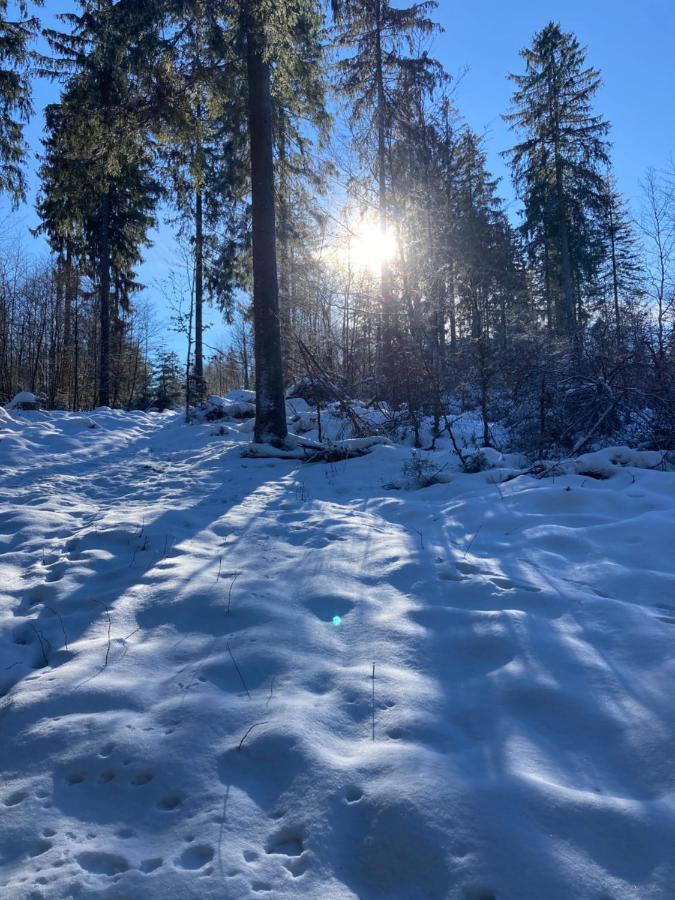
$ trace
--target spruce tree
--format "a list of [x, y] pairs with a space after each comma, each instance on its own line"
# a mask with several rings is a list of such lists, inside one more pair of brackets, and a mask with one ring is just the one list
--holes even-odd
[[172, 203], [177, 209], [182, 233], [186, 232], [193, 246], [195, 342], [193, 373], [194, 395], [199, 401], [205, 394], [203, 347], [203, 304], [205, 299], [214, 301], [230, 316], [238, 256], [246, 250], [246, 218], [243, 208], [246, 182], [244, 130], [241, 126], [245, 88], [243, 65], [228, 48], [218, 4], [197, 0], [174, 0], [168, 6], [169, 38], [161, 41], [158, 68], [162, 87], [161, 103], [157, 104], [155, 129], [159, 139], [159, 153], [171, 187]]
[[643, 270], [636, 236], [629, 211], [625, 200], [618, 190], [615, 177], [611, 174], [607, 177], [603, 200], [603, 230], [607, 251], [606, 255], [605, 280], [611, 299], [616, 349], [620, 355], [625, 350], [626, 329], [624, 319], [631, 302], [641, 296]]
[[516, 86], [513, 98], [514, 110], [505, 118], [523, 139], [509, 153], [516, 185], [524, 204], [524, 231], [532, 259], [537, 260], [542, 276], [543, 291], [551, 323], [557, 332], [572, 337], [584, 314], [582, 293], [585, 270], [599, 266], [599, 258], [587, 259], [588, 250], [592, 245], [593, 220], [597, 217], [604, 188], [603, 171], [608, 161], [607, 122], [592, 112], [593, 101], [601, 83], [598, 71], [586, 65], [585, 54], [574, 35], [563, 32], [558, 24], [550, 23], [534, 37], [532, 46], [521, 51], [526, 73], [509, 76]]
[[[388, 230], [392, 216], [391, 169], [388, 149], [397, 119], [398, 88], [403, 80], [433, 83], [438, 64], [424, 52], [418, 52], [420, 39], [431, 34], [438, 28], [427, 15], [438, 5], [434, 0], [427, 0], [402, 9], [392, 6], [389, 0], [334, 0], [333, 7], [338, 28], [337, 43], [347, 54], [338, 63], [339, 87], [351, 104], [350, 121], [362, 161], [375, 172], [377, 187], [377, 204], [380, 228], [384, 235]], [[392, 381], [393, 349], [392, 316], [393, 298], [392, 272], [386, 260], [381, 267], [382, 352], [383, 370], [387, 381]]]
[[[95, 267], [99, 305], [100, 327], [99, 377], [98, 404], [108, 406], [111, 396], [111, 326], [119, 306], [128, 306], [130, 293], [135, 289], [134, 267], [140, 260], [140, 248], [146, 242], [160, 188], [152, 174], [152, 160], [147, 141], [147, 103], [141, 93], [135, 71], [151, 43], [148, 39], [150, 20], [147, 10], [130, 3], [114, 3], [110, 0], [82, 0], [79, 14], [62, 14], [61, 19], [71, 27], [69, 32], [46, 31], [47, 37], [56, 55], [50, 66], [52, 75], [66, 77], [58, 112], [51, 113], [52, 145], [59, 148], [60, 156], [53, 156], [46, 184], [77, 208], [77, 218], [81, 223], [88, 254]], [[51, 208], [48, 200], [40, 205], [47, 214]], [[73, 170], [79, 173], [79, 179], [73, 180]], [[64, 212], [56, 209], [57, 219]], [[54, 232], [55, 221], [48, 227]]]
[[268, 0], [239, 0], [239, 45], [243, 47], [247, 76], [248, 128], [251, 195], [254, 344], [256, 391], [256, 415], [255, 438], [257, 442], [283, 443], [287, 432], [283, 376], [276, 241], [274, 138], [274, 93], [285, 83], [298, 85], [300, 99], [316, 99], [317, 82], [298, 77], [306, 66], [312, 74], [320, 51], [318, 41], [321, 22], [320, 4], [312, 0], [297, 0], [281, 5]]
[[37, 19], [28, 15], [27, 4], [22, 0], [18, 5], [18, 19], [8, 19], [7, 14], [8, 0], [0, 0], [0, 192], [8, 194], [15, 206], [25, 197], [25, 179], [22, 168], [26, 148], [23, 138], [23, 126], [28, 120], [32, 111], [31, 93], [27, 70], [31, 56], [28, 45], [38, 26]]

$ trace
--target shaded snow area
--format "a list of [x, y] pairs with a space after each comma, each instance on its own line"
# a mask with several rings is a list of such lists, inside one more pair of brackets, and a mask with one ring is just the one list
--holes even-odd
[[499, 469], [461, 475], [445, 446], [425, 456], [447, 479], [422, 490], [392, 490], [411, 466], [411, 448], [378, 444], [368, 456], [332, 464], [241, 457], [251, 424], [186, 426], [179, 415], [96, 411], [90, 414], [4, 412], [0, 424], [0, 898], [234, 898], [525, 900], [667, 900], [675, 895], [675, 473], [631, 466], [636, 457], [602, 458], [603, 477], [571, 473], [540, 479], [525, 474], [498, 485]]

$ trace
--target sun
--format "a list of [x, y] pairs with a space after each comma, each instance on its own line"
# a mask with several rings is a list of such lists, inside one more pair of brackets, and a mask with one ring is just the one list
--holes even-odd
[[368, 220], [360, 220], [350, 231], [347, 249], [347, 263], [353, 269], [375, 275], [380, 275], [383, 266], [394, 258], [396, 251], [396, 237], [390, 228], [383, 229], [377, 222]]

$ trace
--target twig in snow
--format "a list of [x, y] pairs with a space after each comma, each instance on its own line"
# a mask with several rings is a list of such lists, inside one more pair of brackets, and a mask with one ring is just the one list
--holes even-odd
[[416, 528], [413, 529], [418, 533], [420, 539], [421, 549], [424, 550], [425, 548], [423, 532], [420, 530]]
[[469, 542], [467, 546], [463, 555], [463, 558], [466, 559], [468, 553], [476, 539], [479, 533], [483, 526], [483, 523], [481, 523]]
[[35, 625], [33, 622], [30, 622], [31, 627], [35, 633], [39, 641], [41, 650], [45, 665], [46, 667], [48, 664], [48, 660], [47, 653], [45, 649], [45, 643], [49, 647], [48, 641], [44, 637], [39, 629]]
[[127, 635], [121, 639], [123, 642], [127, 640], [139, 631], [141, 627], [139, 626]]
[[106, 608], [105, 610], [108, 621], [107, 638], [107, 646], [104, 664], [103, 668], [105, 669], [108, 664], [111, 647], [111, 632], [112, 622], [109, 610]]
[[375, 742], [375, 664], [373, 661], [372, 672], [372, 741]]
[[266, 721], [262, 721], [253, 724], [250, 726], [242, 738], [237, 748], [241, 752], [244, 742], [252, 730], [257, 727], [261, 726], [267, 723]]
[[59, 612], [51, 606], [45, 605], [45, 608], [51, 612], [58, 618], [63, 634], [64, 638], [65, 648], [67, 650], [69, 649], [68, 644], [68, 639], [63, 620]]
[[270, 686], [270, 693], [268, 698], [266, 702], [266, 707], [268, 707], [270, 702], [272, 699], [274, 686], [275, 676], [273, 675], [271, 679]]
[[220, 578], [221, 571], [222, 565], [222, 555], [219, 560], [218, 573], [216, 579], [217, 582]]
[[229, 642], [226, 647], [243, 686], [249, 699], [252, 699], [248, 688], [242, 674], [236, 661], [231, 650]]
[[235, 573], [229, 588], [228, 597], [228, 602], [227, 607], [226, 614], [230, 614], [231, 603], [232, 591], [234, 584], [241, 573]]

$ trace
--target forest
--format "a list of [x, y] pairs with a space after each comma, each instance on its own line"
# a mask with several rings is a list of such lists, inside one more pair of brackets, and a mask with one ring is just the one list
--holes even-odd
[[[468, 127], [454, 101], [455, 80], [433, 56], [435, 2], [399, 8], [383, 0], [343, 0], [329, 10], [314, 2], [232, 4], [194, 0], [156, 0], [142, 4], [96, 0], [60, 17], [62, 29], [43, 29], [41, 52], [35, 49], [40, 20], [23, 7], [20, 19], [2, 19], [4, 58], [0, 186], [16, 204], [24, 197], [22, 124], [31, 114], [31, 76], [48, 75], [61, 85], [59, 101], [45, 108], [45, 135], [39, 157], [38, 231], [47, 238], [52, 258], [36, 262], [27, 248], [5, 247], [0, 262], [0, 401], [22, 390], [38, 394], [45, 407], [77, 410], [103, 406], [138, 409], [199, 405], [208, 395], [257, 386], [259, 406], [272, 410], [260, 433], [284, 441], [283, 390], [303, 379], [324, 384], [315, 391], [387, 406], [392, 423], [419, 436], [421, 420], [431, 415], [438, 435], [447, 419], [465, 410], [480, 410], [484, 446], [495, 442], [490, 423], [503, 425], [515, 447], [537, 455], [560, 455], [604, 438], [643, 447], [672, 447], [674, 432], [675, 195], [673, 171], [644, 170], [641, 208], [632, 210], [619, 192], [612, 168], [611, 127], [595, 104], [602, 77], [575, 36], [550, 21], [521, 52], [521, 69], [511, 74], [512, 104], [504, 113], [514, 143], [504, 149], [520, 208], [508, 214], [479, 136]], [[157, 219], [166, 220], [181, 244], [185, 265], [174, 286], [175, 322], [189, 345], [183, 359], [159, 344], [136, 272]], [[232, 325], [229, 346], [211, 347], [203, 321], [204, 304], [213, 304]]]
[[480, 0], [34, 0], [0, 0], [0, 284], [0, 900], [672, 900], [675, 896], [675, 165], [672, 158], [673, 0]]

